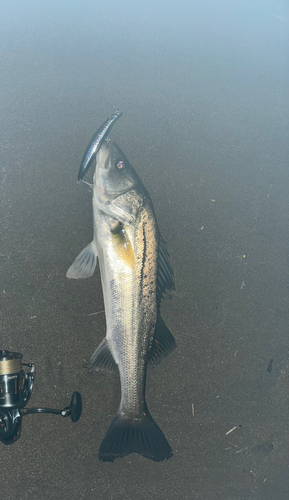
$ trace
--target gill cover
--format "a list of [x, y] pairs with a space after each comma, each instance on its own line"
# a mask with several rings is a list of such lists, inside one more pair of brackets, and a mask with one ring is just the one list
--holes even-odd
[[96, 190], [101, 192], [104, 196], [104, 200], [109, 201], [130, 190], [135, 186], [139, 184], [140, 180], [134, 169], [131, 166], [128, 160], [122, 151], [116, 143], [108, 144], [104, 143], [101, 148], [97, 157], [97, 162], [94, 180], [94, 186]]

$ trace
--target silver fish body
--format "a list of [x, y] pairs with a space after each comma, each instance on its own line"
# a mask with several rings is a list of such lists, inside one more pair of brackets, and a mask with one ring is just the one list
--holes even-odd
[[165, 245], [159, 233], [151, 199], [138, 176], [118, 146], [104, 143], [99, 150], [94, 178], [93, 199], [94, 227], [94, 238], [91, 244], [82, 251], [68, 271], [67, 276], [71, 278], [87, 277], [93, 273], [98, 255], [104, 298], [107, 330], [106, 337], [92, 356], [89, 367], [93, 370], [118, 367], [121, 384], [121, 400], [118, 412], [103, 441], [99, 451], [99, 458], [103, 461], [111, 461], [134, 451], [155, 461], [167, 459], [173, 454], [164, 435], [150, 415], [145, 400], [145, 388], [147, 364], [157, 362], [175, 347], [174, 339], [160, 317], [160, 300], [166, 289], [173, 289], [172, 270], [168, 262]]

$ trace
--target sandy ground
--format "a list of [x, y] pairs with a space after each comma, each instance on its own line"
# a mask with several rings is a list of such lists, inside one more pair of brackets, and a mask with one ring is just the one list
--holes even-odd
[[[170, 33], [165, 29], [169, 21], [145, 18], [142, 23], [101, 10], [100, 32], [83, 31], [84, 20], [70, 14], [64, 30], [59, 18], [51, 19], [45, 32], [44, 21], [21, 26], [19, 12], [12, 30], [6, 17], [1, 56], [0, 275], [0, 347], [22, 352], [26, 361], [36, 363], [37, 374], [30, 406], [66, 407], [74, 390], [82, 392], [83, 412], [78, 424], [56, 416], [32, 415], [24, 418], [21, 440], [10, 446], [0, 445], [1, 467], [1, 500], [115, 499], [282, 500], [288, 499], [289, 475], [288, 378], [289, 374], [288, 301], [289, 176], [288, 171], [288, 61], [284, 45], [288, 26], [284, 12], [273, 16], [268, 6], [257, 28], [231, 13], [207, 37], [204, 16], [198, 20], [196, 34], [175, 24]], [[98, 462], [97, 450], [118, 407], [120, 393], [118, 377], [106, 373], [89, 374], [83, 367], [106, 332], [99, 270], [88, 280], [73, 282], [64, 277], [70, 263], [92, 237], [91, 194], [86, 186], [76, 184], [77, 169], [88, 140], [116, 104], [124, 114], [111, 133], [141, 177], [151, 195], [162, 234], [168, 245], [175, 274], [176, 292], [162, 303], [162, 316], [175, 337], [178, 348], [148, 375], [147, 396], [150, 411], [170, 442], [175, 456], [167, 462], [155, 463], [134, 454], [110, 464]]]

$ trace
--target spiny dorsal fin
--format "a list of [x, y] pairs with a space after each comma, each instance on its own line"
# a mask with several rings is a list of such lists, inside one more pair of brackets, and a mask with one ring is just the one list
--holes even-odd
[[164, 293], [168, 290], [175, 290], [173, 279], [174, 274], [171, 266], [168, 259], [169, 255], [166, 246], [166, 244], [160, 234], [159, 239], [158, 260], [157, 283], [157, 301], [159, 305]]

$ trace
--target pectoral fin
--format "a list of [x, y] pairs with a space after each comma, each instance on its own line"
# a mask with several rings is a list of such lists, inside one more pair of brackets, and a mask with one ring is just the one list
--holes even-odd
[[66, 277], [70, 279], [78, 279], [87, 278], [93, 275], [96, 266], [97, 260], [97, 254], [96, 245], [94, 241], [93, 241], [83, 249], [77, 257], [66, 273]]
[[169, 330], [166, 326], [163, 320], [159, 314], [158, 314], [156, 326], [152, 346], [149, 355], [148, 360], [151, 365], [155, 366], [165, 357], [171, 352], [173, 351], [176, 346], [175, 340], [173, 336]]

